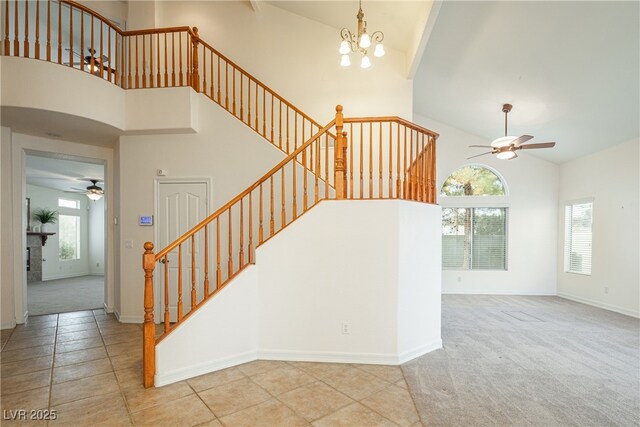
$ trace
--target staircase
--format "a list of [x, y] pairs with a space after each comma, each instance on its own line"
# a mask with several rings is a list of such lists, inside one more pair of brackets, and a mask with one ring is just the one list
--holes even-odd
[[[151, 242], [144, 244], [143, 265], [145, 276], [144, 305], [144, 386], [151, 387], [154, 383], [156, 346], [202, 306], [227, 286], [232, 286], [233, 279], [255, 260], [255, 249], [276, 235], [323, 200], [365, 200], [397, 199], [436, 204], [435, 181], [436, 133], [397, 117], [344, 117], [342, 107], [337, 105], [334, 119], [322, 126], [198, 37], [198, 28], [178, 27], [125, 32], [114, 26], [104, 17], [75, 2], [61, 0], [56, 3], [35, 2], [35, 40], [30, 40], [28, 2], [5, 2], [5, 17], [3, 54], [44, 60], [93, 74], [124, 89], [160, 88], [188, 86], [208, 97], [287, 155], [261, 178], [171, 244], [157, 252]], [[154, 314], [154, 275], [163, 292], [162, 313]], [[156, 338], [155, 317], [162, 318], [163, 332]], [[69, 24], [62, 22], [62, 8], [68, 8]], [[46, 23], [46, 34], [41, 37], [40, 28]], [[83, 59], [83, 53], [95, 52]], [[79, 37], [80, 45], [72, 45]]]

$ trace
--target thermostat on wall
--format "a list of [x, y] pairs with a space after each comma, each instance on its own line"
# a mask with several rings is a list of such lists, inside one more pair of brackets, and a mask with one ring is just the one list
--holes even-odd
[[143, 215], [139, 216], [139, 225], [142, 226], [152, 226], [153, 224], [153, 216], [146, 216]]

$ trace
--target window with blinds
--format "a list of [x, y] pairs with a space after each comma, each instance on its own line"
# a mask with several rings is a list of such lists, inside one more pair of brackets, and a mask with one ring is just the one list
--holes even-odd
[[593, 201], [584, 201], [565, 205], [565, 272], [591, 275], [592, 259], [592, 225]]
[[507, 264], [507, 208], [476, 208], [442, 208], [443, 223], [442, 252], [443, 269], [500, 270], [506, 270]]

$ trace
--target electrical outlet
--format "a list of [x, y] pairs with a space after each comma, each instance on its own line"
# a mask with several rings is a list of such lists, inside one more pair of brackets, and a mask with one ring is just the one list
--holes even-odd
[[100, 263], [98, 261], [96, 264], [97, 269], [98, 268], [100, 267]]
[[341, 324], [341, 328], [342, 334], [350, 334], [350, 324], [346, 322], [344, 322]]

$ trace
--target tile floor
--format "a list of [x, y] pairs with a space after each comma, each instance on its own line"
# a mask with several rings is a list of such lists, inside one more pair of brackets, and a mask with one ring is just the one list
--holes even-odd
[[[79, 426], [88, 425], [117, 426], [138, 425], [161, 426], [388, 426], [422, 425], [400, 368], [393, 366], [266, 361], [256, 361], [159, 388], [145, 390], [141, 384], [141, 325], [122, 324], [102, 310], [93, 310], [31, 317], [27, 324], [2, 331], [0, 361], [2, 425], [20, 425]], [[26, 416], [56, 413], [56, 420], [12, 421], [19, 409], [27, 410]]]

